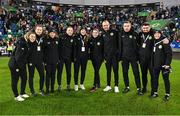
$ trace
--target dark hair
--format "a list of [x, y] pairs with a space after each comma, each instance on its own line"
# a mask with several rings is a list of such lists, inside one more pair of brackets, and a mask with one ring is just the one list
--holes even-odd
[[128, 23], [132, 24], [131, 21], [126, 21], [122, 24]]
[[35, 26], [34, 30], [35, 29], [38, 27], [42, 27], [42, 28], [44, 27], [40, 24], [35, 25]]
[[142, 26], [150, 26], [150, 24], [146, 22], [147, 23], [143, 23]]

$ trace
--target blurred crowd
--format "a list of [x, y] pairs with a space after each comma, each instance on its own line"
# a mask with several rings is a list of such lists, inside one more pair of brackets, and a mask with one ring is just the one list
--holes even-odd
[[142, 23], [146, 22], [147, 20], [170, 19], [171, 23], [164, 29], [167, 34], [171, 34], [171, 33], [174, 28], [177, 32], [180, 28], [180, 6], [174, 6], [170, 8], [166, 8], [162, 10], [162, 9], [158, 11], [154, 11], [150, 8], [142, 9], [141, 13], [142, 12], [149, 12], [147, 13], [155, 12], [154, 15], [149, 16], [149, 18], [142, 16], [138, 16], [138, 12], [139, 12], [137, 8], [123, 8], [119, 9], [110, 7], [88, 7], [66, 6], [60, 7], [54, 6], [32, 6], [32, 7], [24, 9], [19, 8], [21, 7], [8, 9], [2, 8], [0, 8], [0, 46], [4, 46], [4, 45], [13, 43], [19, 35], [20, 36], [21, 36], [26, 32], [32, 29], [37, 24], [41, 24], [44, 26], [44, 30], [48, 30], [50, 28], [56, 28], [56, 29], [58, 33], [62, 33], [65, 29], [69, 25], [73, 26], [75, 31], [78, 32], [78, 30], [82, 27], [86, 27], [90, 32], [91, 28], [98, 27], [96, 28], [101, 27], [101, 25], [102, 21], [106, 19], [110, 21], [111, 23], [111, 28], [119, 30], [124, 21], [127, 20], [131, 21], [133, 24], [134, 28], [137, 32]]

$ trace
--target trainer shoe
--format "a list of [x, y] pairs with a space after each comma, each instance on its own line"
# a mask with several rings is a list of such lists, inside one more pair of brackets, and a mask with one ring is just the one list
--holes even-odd
[[168, 94], [166, 94], [163, 99], [165, 101], [169, 101], [169, 99], [170, 95]]
[[41, 96], [44, 96], [45, 94], [43, 90], [40, 90], [39, 93]]
[[96, 87], [92, 87], [90, 90], [91, 93], [92, 91], [92, 93], [96, 91], [98, 89]]
[[21, 102], [25, 100], [25, 99], [20, 96], [16, 96], [18, 97], [15, 97], [15, 101]]
[[137, 89], [137, 94], [140, 95], [142, 95], [143, 94], [140, 88]]
[[115, 85], [114, 90], [115, 93], [119, 93], [119, 89], [117, 85], [116, 87]]
[[83, 84], [80, 84], [80, 88], [83, 90], [85, 90], [85, 88]]
[[106, 88], [102, 90], [105, 92], [107, 92], [111, 90], [112, 88], [110, 86], [106, 86]]
[[29, 95], [25, 94], [21, 95], [19, 95], [23, 98], [29, 98]]
[[158, 96], [158, 94], [159, 93], [155, 92], [150, 96], [153, 98], [159, 97]]
[[74, 85], [74, 90], [77, 91], [78, 91], [78, 85]]

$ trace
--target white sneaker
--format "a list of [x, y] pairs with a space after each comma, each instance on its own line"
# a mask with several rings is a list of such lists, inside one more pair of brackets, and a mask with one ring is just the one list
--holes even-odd
[[29, 95], [25, 94], [21, 95], [19, 95], [23, 98], [29, 98]]
[[115, 93], [119, 93], [119, 89], [117, 85], [116, 87], [115, 85], [114, 90]]
[[78, 85], [74, 85], [74, 90], [77, 91], [78, 91]]
[[111, 87], [110, 86], [106, 86], [106, 88], [102, 90], [105, 92], [112, 90], [111, 89]]
[[26, 99], [24, 99], [20, 96], [16, 97], [15, 96], [15, 101], [21, 102], [25, 100]]
[[82, 90], [86, 90], [85, 89], [84, 85], [80, 85], [80, 87]]

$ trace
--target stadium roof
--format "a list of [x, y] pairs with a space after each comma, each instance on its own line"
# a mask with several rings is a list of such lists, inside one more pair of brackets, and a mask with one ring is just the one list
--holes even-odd
[[159, 2], [163, 2], [164, 4], [164, 6], [170, 6], [177, 5], [177, 3], [180, 4], [180, 0], [33, 0], [36, 1], [47, 2], [58, 3], [65, 4], [80, 5], [124, 5], [135, 4], [133, 5], [138, 4], [153, 3]]

